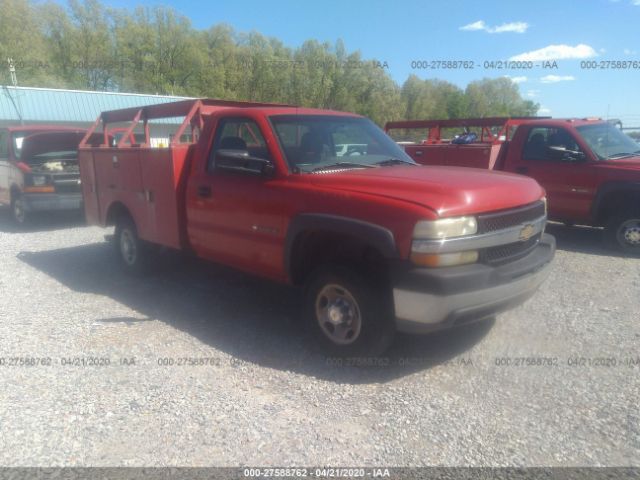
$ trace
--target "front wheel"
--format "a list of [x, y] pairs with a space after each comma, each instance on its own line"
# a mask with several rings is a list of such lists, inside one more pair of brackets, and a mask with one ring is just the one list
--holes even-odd
[[28, 221], [28, 214], [25, 208], [24, 200], [21, 193], [17, 192], [14, 192], [11, 197], [11, 217], [14, 224], [20, 227], [24, 227]]
[[310, 331], [328, 353], [343, 356], [377, 356], [384, 352], [391, 344], [395, 333], [395, 327], [389, 295], [383, 287], [376, 285], [358, 272], [345, 267], [332, 265], [322, 267], [312, 274], [307, 284], [305, 303], [306, 315]]
[[609, 243], [625, 253], [636, 255], [640, 255], [640, 212], [627, 212], [611, 219], [608, 223], [605, 229], [605, 234]]

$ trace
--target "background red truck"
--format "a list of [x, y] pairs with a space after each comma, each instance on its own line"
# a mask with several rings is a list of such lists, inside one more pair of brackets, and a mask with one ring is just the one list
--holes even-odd
[[[384, 132], [367, 119], [354, 114], [277, 105], [209, 100], [195, 100], [102, 113], [80, 146], [79, 155], [86, 215], [90, 224], [115, 225], [115, 246], [125, 269], [140, 270], [154, 245], [192, 251], [195, 255], [278, 281], [304, 287], [305, 316], [312, 332], [332, 351], [345, 355], [381, 353], [390, 343], [395, 331], [427, 332], [483, 319], [523, 302], [532, 295], [548, 274], [555, 247], [554, 237], [543, 233], [546, 218], [544, 192], [535, 181], [522, 176], [417, 165]], [[151, 148], [150, 137], [155, 121], [180, 118], [167, 148]], [[120, 128], [116, 147], [108, 135]], [[102, 129], [102, 139], [94, 143], [91, 134]]]
[[[426, 165], [440, 165], [473, 167], [524, 174], [537, 180], [547, 191], [550, 219], [566, 223], [605, 227], [605, 234], [608, 243], [628, 253], [640, 255], [640, 145], [611, 123], [600, 119], [504, 118], [484, 118], [477, 119], [433, 120], [388, 122], [384, 129], [393, 137], [402, 140], [417, 129], [422, 131], [422, 142], [402, 142], [406, 153], [417, 162]], [[463, 134], [448, 141], [444, 137], [454, 131]]]
[[10, 205], [12, 220], [19, 226], [25, 224], [33, 212], [46, 212], [76, 210], [80, 213], [82, 206], [82, 198], [80, 186], [80, 177], [77, 158], [77, 146], [86, 133], [86, 129], [67, 127], [39, 125], [25, 125], [0, 129], [0, 205]]

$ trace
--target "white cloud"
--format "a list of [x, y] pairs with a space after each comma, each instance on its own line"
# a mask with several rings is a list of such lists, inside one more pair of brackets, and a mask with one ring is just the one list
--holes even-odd
[[597, 56], [596, 52], [591, 46], [584, 44], [579, 44], [575, 46], [571, 46], [564, 44], [560, 44], [558, 45], [550, 45], [540, 49], [527, 52], [511, 57], [510, 60], [517, 61], [541, 61], [550, 60], [573, 59], [582, 59]]
[[624, 54], [627, 55], [634, 55], [638, 53], [636, 52], [638, 51], [626, 48], [623, 51]]
[[522, 83], [527, 81], [529, 79], [525, 76], [518, 76], [512, 77], [508, 75], [506, 75], [505, 78], [507, 78], [511, 80], [512, 82], [517, 84]]
[[540, 92], [540, 90], [530, 89], [524, 95], [530, 98], [534, 98], [538, 96]]
[[640, 6], [640, 0], [632, 0], [632, 5], [636, 6]]
[[470, 31], [484, 30], [488, 28], [484, 22], [485, 21], [480, 20], [469, 24], [459, 28], [461, 29], [459, 30]]
[[519, 33], [525, 33], [529, 26], [526, 22], [512, 22], [506, 23], [493, 27], [488, 26], [483, 20], [479, 20], [461, 27], [460, 30], [467, 31], [485, 31], [488, 33], [504, 33], [508, 32]]
[[521, 33], [525, 33], [529, 26], [526, 22], [509, 22], [511, 23], [506, 23], [493, 28], [494, 29], [488, 29], [489, 33], [503, 33], [508, 32]]
[[539, 80], [543, 83], [556, 83], [566, 81], [571, 81], [575, 80], [575, 77], [568, 75], [564, 76], [552, 75], [548, 75], [543, 77]]
[[544, 115], [548, 115], [551, 114], [551, 110], [547, 107], [543, 106], [541, 106], [538, 111], [538, 114]]

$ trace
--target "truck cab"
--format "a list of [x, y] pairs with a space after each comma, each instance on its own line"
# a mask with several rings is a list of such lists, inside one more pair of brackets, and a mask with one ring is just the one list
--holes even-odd
[[86, 129], [33, 125], [0, 129], [0, 205], [10, 206], [11, 218], [17, 226], [24, 226], [34, 212], [44, 212], [76, 210], [81, 212], [82, 204], [82, 196], [80, 186], [80, 176], [77, 158], [77, 147], [86, 133]]

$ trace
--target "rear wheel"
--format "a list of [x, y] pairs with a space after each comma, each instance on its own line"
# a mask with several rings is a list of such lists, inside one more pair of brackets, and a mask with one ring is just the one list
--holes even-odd
[[135, 274], [145, 273], [149, 268], [149, 248], [147, 244], [139, 238], [135, 224], [131, 218], [127, 216], [122, 216], [116, 224], [115, 235], [115, 247], [121, 264], [126, 271]]
[[626, 212], [611, 219], [608, 223], [605, 229], [605, 234], [609, 244], [618, 248], [619, 250], [632, 255], [640, 255], [640, 212]]
[[395, 327], [389, 295], [383, 287], [374, 284], [356, 270], [336, 265], [323, 266], [312, 274], [307, 284], [305, 304], [307, 321], [310, 331], [328, 353], [343, 356], [375, 356], [384, 352], [391, 345], [395, 331]]
[[22, 194], [18, 191], [13, 191], [11, 197], [11, 217], [13, 221], [17, 226], [22, 227], [26, 225], [28, 221], [28, 214], [25, 208], [24, 200]]

